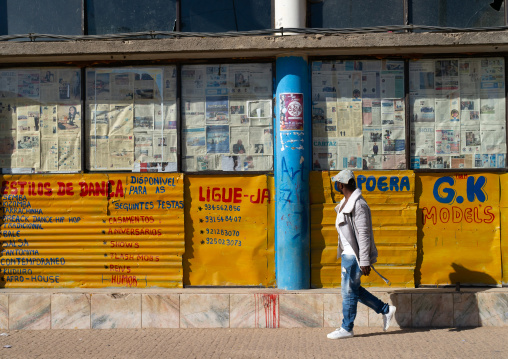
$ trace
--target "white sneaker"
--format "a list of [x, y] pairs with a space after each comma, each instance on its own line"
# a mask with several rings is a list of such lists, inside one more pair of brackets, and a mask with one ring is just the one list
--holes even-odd
[[386, 331], [387, 331], [390, 326], [390, 323], [393, 318], [396, 311], [396, 307], [394, 306], [389, 306], [389, 311], [387, 314], [383, 314], [383, 330]]
[[342, 328], [337, 329], [334, 331], [328, 334], [327, 333], [327, 338], [330, 339], [340, 339], [351, 338], [355, 335], [354, 334], [352, 329], [350, 332], [347, 331], [341, 327]]

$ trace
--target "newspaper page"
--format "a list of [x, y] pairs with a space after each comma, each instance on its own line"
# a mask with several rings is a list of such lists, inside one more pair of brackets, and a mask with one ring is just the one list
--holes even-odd
[[154, 155], [154, 141], [152, 132], [136, 132], [134, 135], [134, 161], [137, 163], [144, 163], [155, 162]]
[[231, 99], [229, 103], [230, 103], [230, 126], [249, 126], [250, 122], [249, 118], [246, 112], [247, 101], [239, 99]]
[[184, 128], [182, 131], [182, 137], [184, 152], [190, 156], [201, 154], [206, 154], [206, 139], [205, 128]]
[[468, 154], [481, 153], [481, 141], [480, 130], [479, 126], [461, 126], [461, 149], [460, 154]]
[[209, 124], [219, 125], [220, 124], [229, 124], [228, 105], [228, 96], [206, 96], [206, 123]]
[[333, 139], [320, 137], [313, 137], [313, 170], [331, 170], [332, 164], [334, 169], [338, 169], [338, 158], [337, 156], [338, 142], [336, 138]]
[[15, 100], [0, 100], [0, 131], [17, 131], [17, 115], [16, 110], [17, 108]]
[[[340, 100], [337, 104], [337, 129], [338, 137], [358, 137], [362, 136], [363, 132], [362, 119], [362, 107], [361, 102], [340, 102]], [[333, 130], [333, 126], [332, 128], [329, 130]]]
[[272, 141], [272, 134], [270, 128], [256, 127], [251, 127], [249, 131], [249, 154], [258, 155], [271, 156], [273, 152]]
[[457, 127], [436, 127], [435, 145], [436, 153], [437, 155], [454, 154], [460, 154], [460, 127], [456, 126]]
[[383, 169], [383, 155], [367, 155], [369, 156], [364, 156], [363, 159], [362, 168], [365, 170], [378, 170]]
[[363, 169], [362, 148], [362, 143], [363, 139], [360, 137], [358, 138], [340, 138], [338, 145], [338, 164], [341, 169]]
[[424, 157], [435, 154], [435, 129], [434, 124], [429, 123], [425, 124], [426, 123], [421, 124], [415, 124], [411, 130], [411, 156]]
[[248, 116], [250, 120], [251, 126], [269, 126], [272, 121], [272, 100], [260, 100], [258, 101], [247, 101]]
[[406, 168], [406, 162], [405, 155], [400, 155], [386, 154], [381, 156], [382, 158], [382, 169], [397, 169], [402, 170]]
[[380, 127], [364, 127], [363, 132], [363, 156], [370, 155], [377, 155], [383, 153], [382, 149], [383, 129]]
[[176, 163], [177, 159], [177, 137], [176, 133], [172, 132], [165, 132], [163, 133], [156, 131], [153, 134], [153, 153], [154, 159], [158, 162], [167, 162]]
[[89, 168], [93, 170], [107, 170], [109, 163], [109, 140], [108, 136], [91, 136], [89, 140], [89, 161], [90, 165]]
[[[41, 71], [40, 78], [40, 82], [39, 87], [41, 104], [46, 104], [55, 103], [59, 102], [60, 98], [59, 86], [59, 79], [60, 77], [56, 68], [48, 68]], [[80, 98], [73, 98], [76, 100], [80, 100]], [[77, 89], [79, 92], [80, 94], [80, 89]], [[79, 77], [79, 71], [78, 73], [78, 79]]]
[[41, 108], [40, 129], [41, 137], [43, 138], [47, 137], [52, 138], [57, 136], [57, 122], [58, 124], [57, 105], [42, 105]]
[[[243, 162], [246, 157], [252, 155], [263, 158], [257, 168], [272, 168], [273, 164], [266, 165], [264, 161], [273, 162], [273, 145], [264, 138], [266, 129], [271, 130], [273, 118], [272, 101], [272, 64], [222, 64], [220, 65], [190, 65], [182, 67], [182, 131], [184, 142], [182, 167], [184, 171], [202, 171], [217, 170], [228, 171], [251, 170], [256, 164], [254, 159], [245, 167]], [[252, 140], [249, 135], [258, 136], [259, 141], [251, 147]], [[267, 154], [269, 145], [272, 152]], [[259, 128], [258, 132], [252, 130], [252, 128]], [[196, 131], [186, 131], [191, 129]]]
[[502, 154], [506, 153], [506, 128], [504, 125], [500, 127], [496, 125], [482, 125], [480, 133], [481, 139], [481, 153], [496, 154]]
[[58, 165], [59, 171], [66, 172], [73, 172], [81, 169], [81, 154], [80, 137], [75, 135], [71, 136], [58, 136]]
[[133, 130], [136, 131], [143, 131], [141, 132], [152, 131], [154, 128], [154, 103], [144, 103], [142, 104], [136, 104], [134, 108], [134, 113]]
[[58, 148], [59, 150], [58, 143], [58, 137], [52, 138], [41, 139], [41, 170], [45, 172], [57, 172], [59, 168], [58, 163], [59, 165]]
[[250, 151], [249, 140], [249, 128], [241, 127], [231, 127], [231, 131], [230, 135], [231, 135], [230, 148], [229, 152], [237, 155], [241, 155], [254, 151]]
[[[96, 115], [95, 124], [98, 129], [105, 129], [99, 133], [104, 135], [104, 130], [109, 129], [108, 135], [125, 135], [132, 134], [134, 128], [134, 122], [133, 118], [134, 110], [132, 103], [116, 103], [111, 105], [109, 113], [100, 112], [98, 117]], [[138, 120], [136, 124], [143, 126], [145, 125], [150, 126], [150, 120], [143, 120], [143, 111], [147, 110], [146, 118], [150, 118], [152, 108], [148, 105], [136, 105]], [[142, 108], [138, 110], [138, 106]]]
[[132, 170], [134, 162], [134, 143], [132, 135], [114, 135], [109, 137], [109, 169], [114, 170]]
[[16, 99], [18, 91], [17, 90], [18, 86], [17, 71], [13, 70], [6, 69], [8, 70], [0, 70], [0, 100], [7, 99]]
[[382, 141], [383, 147], [382, 154], [403, 154], [405, 151], [405, 127], [383, 127], [383, 143]]
[[182, 101], [182, 113], [183, 127], [205, 127], [205, 105], [204, 100], [200, 99], [187, 98]]
[[214, 126], [206, 126], [206, 145], [207, 153], [229, 153], [229, 125], [216, 125]]
[[134, 73], [111, 73], [111, 99], [114, 103], [119, 102], [132, 101], [134, 97]]

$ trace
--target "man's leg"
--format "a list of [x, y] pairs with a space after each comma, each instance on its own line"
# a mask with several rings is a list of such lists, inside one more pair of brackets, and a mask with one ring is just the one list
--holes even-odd
[[363, 304], [374, 310], [377, 314], [384, 314], [388, 313], [389, 308], [389, 304], [383, 302], [378, 298], [369, 292], [364, 288], [360, 286], [359, 289], [359, 296], [358, 300]]
[[363, 304], [374, 310], [378, 314], [383, 314], [383, 330], [386, 331], [390, 326], [391, 321], [395, 314], [396, 310], [396, 306], [391, 306], [387, 303], [383, 303], [380, 299], [373, 295], [361, 286], [359, 288], [359, 296], [358, 300]]
[[343, 309], [343, 315], [342, 328], [348, 332], [352, 331], [357, 312], [357, 305], [359, 298], [359, 290], [361, 283], [361, 277], [362, 273], [357, 263], [356, 257], [353, 255], [342, 255], [341, 260], [342, 271], [341, 276], [341, 289]]

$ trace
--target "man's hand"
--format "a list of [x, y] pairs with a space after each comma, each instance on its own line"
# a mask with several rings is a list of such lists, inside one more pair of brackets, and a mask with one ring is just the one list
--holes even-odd
[[361, 268], [363, 275], [368, 276], [369, 276], [371, 269], [371, 267], [369, 266], [363, 266], [359, 267]]

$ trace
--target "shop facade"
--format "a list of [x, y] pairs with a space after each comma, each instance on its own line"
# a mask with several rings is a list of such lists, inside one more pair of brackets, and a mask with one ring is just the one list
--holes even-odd
[[[462, 16], [471, 22], [454, 22], [453, 11], [440, 3], [410, 1], [364, 2], [379, 13], [382, 23], [359, 20], [361, 9], [355, 2], [253, 1], [211, 6], [194, 0], [204, 11], [198, 12], [179, 1], [156, 2], [136, 10], [139, 17], [131, 18], [132, 12], [119, 13], [112, 24], [100, 17], [115, 10], [87, 1], [65, 2], [71, 15], [77, 10], [79, 17], [55, 27], [22, 31], [16, 27], [16, 5], [6, 9], [6, 24], [0, 44], [0, 163], [2, 170], [2, 283], [5, 288], [251, 286], [297, 289], [334, 287], [340, 284], [340, 261], [336, 257], [335, 204], [341, 199], [329, 178], [342, 169], [351, 168], [373, 211], [375, 237], [380, 251], [379, 271], [399, 287], [454, 285], [502, 285], [508, 283], [506, 219], [506, 55], [508, 48], [504, 11], [492, 10], [487, 2]], [[350, 9], [343, 23], [337, 22], [338, 9]], [[379, 277], [371, 276], [366, 285], [385, 286]], [[226, 19], [222, 25], [216, 23], [220, 15]], [[258, 15], [247, 21], [252, 10]]]

